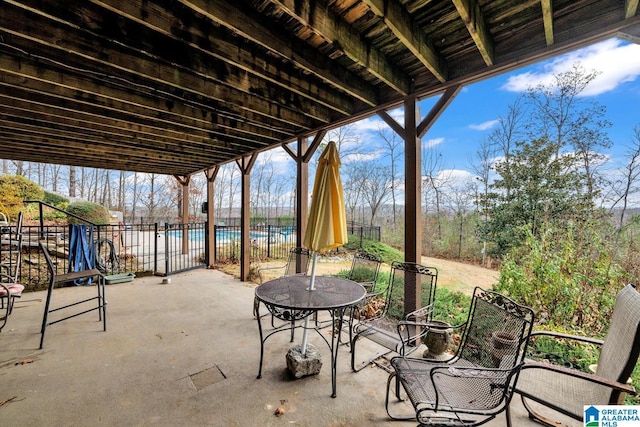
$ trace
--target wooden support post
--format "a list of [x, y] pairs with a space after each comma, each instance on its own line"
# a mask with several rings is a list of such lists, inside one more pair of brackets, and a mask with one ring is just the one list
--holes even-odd
[[183, 230], [182, 235], [182, 254], [184, 255], [188, 254], [189, 250], [188, 232], [189, 202], [189, 190], [190, 176], [180, 176], [174, 175], [175, 179], [179, 182], [182, 187], [181, 213], [182, 219], [182, 226]]
[[248, 281], [250, 267], [250, 173], [259, 153], [254, 153], [248, 156], [245, 156], [236, 162], [241, 172], [241, 232], [240, 281]]
[[206, 233], [208, 237], [205, 243], [206, 246], [205, 251], [207, 255], [206, 263], [209, 268], [213, 267], [215, 263], [215, 223], [214, 200], [214, 181], [220, 169], [220, 165], [217, 165], [204, 171], [207, 179], [207, 228]]

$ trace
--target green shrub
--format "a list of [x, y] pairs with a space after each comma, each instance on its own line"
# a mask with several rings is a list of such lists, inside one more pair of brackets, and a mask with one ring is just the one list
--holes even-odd
[[530, 232], [527, 237], [525, 246], [511, 252], [505, 259], [501, 268], [499, 283], [494, 287], [498, 292], [505, 293], [515, 300], [534, 309], [537, 323], [581, 331], [591, 336], [599, 336], [607, 329], [615, 301], [615, 297], [625, 278], [624, 272], [610, 257], [604, 241], [595, 233], [591, 233], [587, 230], [580, 230], [581, 239], [577, 238], [570, 226], [568, 229], [556, 232], [548, 230], [536, 238]]
[[[101, 205], [90, 202], [77, 202], [69, 204], [67, 210], [68, 212], [77, 216], [83, 219], [87, 222], [99, 225], [102, 224], [108, 224], [110, 219], [109, 213], [107, 209]], [[85, 223], [76, 218], [69, 216], [68, 220], [70, 224], [78, 224]]]
[[44, 193], [44, 197], [43, 201], [53, 206], [59, 207], [64, 203], [69, 203], [69, 200], [64, 197], [54, 193], [49, 192], [45, 190]]
[[362, 246], [358, 245], [359, 240], [353, 238], [349, 238], [349, 243], [343, 247], [348, 248], [346, 249], [359, 250], [377, 256], [383, 263], [390, 264], [394, 261], [404, 261], [404, 254], [400, 251], [390, 246], [380, 242], [372, 240], [363, 239]]
[[0, 178], [0, 211], [7, 215], [11, 220], [15, 220], [19, 212], [25, 210], [23, 202], [26, 200], [42, 200], [44, 196], [44, 192], [40, 186], [22, 176], [16, 175], [2, 175]]
[[467, 321], [468, 311], [471, 301], [471, 297], [459, 291], [452, 291], [446, 288], [436, 288], [436, 296], [433, 313], [433, 319], [436, 320], [444, 321], [452, 325], [459, 325]]
[[[530, 357], [536, 360], [547, 360], [553, 364], [565, 366], [585, 372], [589, 372], [589, 366], [596, 363], [599, 351], [598, 346], [591, 344], [584, 343], [573, 340], [566, 340], [545, 336], [538, 336], [531, 339], [529, 354]], [[562, 332], [566, 333], [566, 331], [557, 331]], [[573, 332], [567, 331], [571, 334]]]

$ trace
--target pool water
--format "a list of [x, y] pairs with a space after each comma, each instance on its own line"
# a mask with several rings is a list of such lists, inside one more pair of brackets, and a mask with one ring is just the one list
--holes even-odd
[[[216, 232], [216, 240], [238, 240], [241, 236], [241, 232], [237, 230], [218, 229]], [[196, 230], [189, 230], [188, 235], [188, 239], [192, 241], [204, 241], [205, 235], [205, 229], [198, 229]], [[267, 236], [267, 233], [257, 232], [250, 232], [250, 238], [263, 238]], [[169, 231], [168, 234], [170, 236], [180, 238], [182, 237], [182, 230], [176, 231]]]

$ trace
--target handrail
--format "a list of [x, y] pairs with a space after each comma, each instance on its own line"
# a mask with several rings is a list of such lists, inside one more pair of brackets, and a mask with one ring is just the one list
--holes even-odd
[[87, 220], [86, 219], [72, 213], [66, 211], [50, 204], [42, 201], [36, 200], [28, 200], [23, 202], [26, 204], [29, 203], [39, 203], [39, 210], [40, 232], [40, 238], [44, 238], [44, 224], [43, 205], [77, 219], [84, 222], [97, 228], [98, 225]]

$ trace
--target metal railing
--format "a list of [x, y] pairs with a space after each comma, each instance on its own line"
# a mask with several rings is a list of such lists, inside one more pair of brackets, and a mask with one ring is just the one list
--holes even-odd
[[347, 230], [349, 237], [350, 243], [357, 243], [358, 247], [362, 247], [363, 241], [368, 240], [381, 241], [381, 228], [378, 226], [373, 226], [362, 224], [357, 223], [353, 221], [348, 221], [347, 226]]
[[[159, 263], [156, 270], [156, 274], [161, 274], [168, 275], [206, 266], [206, 257], [205, 250], [207, 237], [206, 232], [206, 223], [171, 224], [166, 223], [164, 227], [164, 231], [156, 234], [158, 240], [164, 240], [164, 242], [158, 242], [158, 247], [164, 246], [164, 263]], [[183, 248], [183, 236], [186, 231], [188, 239], [188, 246]]]
[[[154, 275], [165, 276], [215, 263], [238, 263], [240, 259], [240, 226], [215, 225], [214, 254], [206, 253], [207, 230], [205, 222], [182, 224], [118, 224], [96, 225], [85, 221], [93, 239], [92, 243], [96, 256], [96, 266], [109, 275], [132, 272], [138, 275]], [[40, 259], [39, 242], [45, 241], [55, 259], [56, 274], [69, 271], [70, 225], [44, 225], [41, 219], [41, 226], [23, 225], [22, 262], [18, 279], [31, 290], [45, 289], [47, 281], [47, 271], [45, 263]], [[290, 225], [268, 225], [259, 223], [250, 228], [250, 261], [257, 262], [273, 259], [285, 259], [296, 244], [296, 229]], [[380, 228], [351, 223], [347, 224], [350, 240], [356, 238], [362, 243], [363, 239], [380, 240]], [[40, 218], [44, 218], [45, 209], [52, 209], [84, 221], [83, 219], [42, 202], [39, 202]], [[0, 244], [0, 258], [5, 257], [12, 248]], [[186, 230], [188, 237], [188, 246], [183, 248], [183, 234]]]

